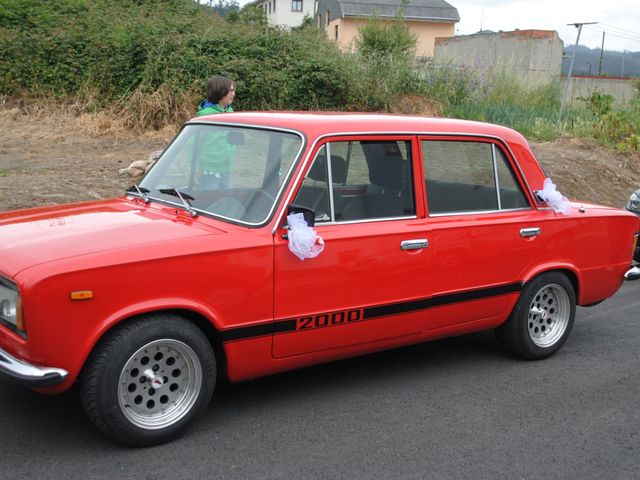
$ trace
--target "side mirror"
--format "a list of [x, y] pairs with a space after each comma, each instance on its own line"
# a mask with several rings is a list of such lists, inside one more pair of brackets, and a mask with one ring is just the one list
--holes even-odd
[[307, 207], [294, 204], [290, 204], [288, 208], [288, 215], [296, 213], [302, 213], [305, 221], [309, 227], [313, 227], [315, 224], [315, 211]]

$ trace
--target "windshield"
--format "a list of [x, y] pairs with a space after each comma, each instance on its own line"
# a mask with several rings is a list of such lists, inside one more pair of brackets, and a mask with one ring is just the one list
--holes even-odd
[[294, 163], [303, 146], [302, 137], [297, 133], [224, 125], [195, 124], [186, 126], [139, 184], [140, 189], [148, 190], [147, 197], [181, 206], [194, 212], [216, 216], [226, 220], [254, 225], [262, 224], [269, 218], [275, 206], [275, 202], [282, 190]]

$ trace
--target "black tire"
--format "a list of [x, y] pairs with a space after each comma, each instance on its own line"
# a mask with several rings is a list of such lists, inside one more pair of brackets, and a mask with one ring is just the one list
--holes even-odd
[[89, 418], [99, 430], [115, 441], [129, 446], [149, 446], [166, 442], [181, 434], [188, 426], [196, 415], [206, 408], [214, 391], [216, 378], [216, 362], [211, 346], [205, 335], [194, 325], [182, 317], [168, 314], [155, 314], [145, 316], [116, 327], [104, 336], [90, 355], [80, 380], [80, 393], [83, 406]]
[[509, 317], [502, 325], [495, 330], [498, 340], [505, 349], [518, 356], [526, 359], [537, 360], [549, 357], [561, 348], [568, 337], [573, 326], [576, 307], [576, 298], [574, 288], [567, 276], [559, 272], [550, 272], [539, 275], [526, 284], [519, 299]]

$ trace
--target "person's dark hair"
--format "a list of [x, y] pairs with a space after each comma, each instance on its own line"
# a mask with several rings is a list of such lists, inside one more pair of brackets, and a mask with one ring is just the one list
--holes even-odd
[[207, 87], [207, 100], [213, 103], [217, 103], [234, 88], [234, 82], [230, 78], [222, 76], [213, 76], [208, 80]]

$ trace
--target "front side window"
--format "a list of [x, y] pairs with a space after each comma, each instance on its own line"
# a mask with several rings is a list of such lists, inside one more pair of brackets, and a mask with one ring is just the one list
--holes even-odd
[[292, 0], [292, 11], [297, 12], [301, 12], [303, 9], [303, 0]]
[[[317, 222], [328, 221], [350, 221], [415, 216], [415, 196], [412, 182], [411, 145], [410, 141], [382, 140], [335, 141], [328, 143], [319, 150], [293, 204], [313, 209]], [[327, 162], [326, 158], [331, 158], [331, 162]]]
[[524, 208], [529, 206], [508, 164], [507, 159], [502, 150], [491, 142], [424, 140], [422, 146], [428, 206], [430, 214], [437, 214], [501, 210]]
[[298, 134], [264, 129], [237, 127], [226, 125], [194, 124], [185, 127], [140, 183], [140, 187], [150, 198], [181, 205], [182, 201], [176, 191], [191, 204], [194, 211], [248, 224], [261, 224], [267, 220], [274, 208], [276, 199], [280, 194], [294, 162], [302, 149], [302, 138]]

